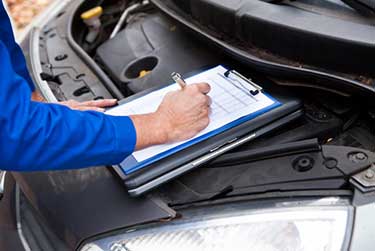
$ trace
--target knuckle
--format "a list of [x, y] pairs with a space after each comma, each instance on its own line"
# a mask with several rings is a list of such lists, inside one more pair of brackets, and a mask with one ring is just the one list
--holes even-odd
[[201, 113], [201, 115], [203, 118], [207, 118], [209, 114], [209, 109], [203, 109]]
[[211, 88], [209, 84], [207, 83], [201, 83], [201, 87], [204, 92], [206, 93], [210, 92]]

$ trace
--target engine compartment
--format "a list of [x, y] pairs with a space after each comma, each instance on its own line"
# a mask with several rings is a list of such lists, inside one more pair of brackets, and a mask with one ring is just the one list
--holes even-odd
[[[282, 80], [271, 78], [250, 68], [246, 65], [237, 61], [224, 52], [219, 50], [206, 41], [201, 40], [177, 23], [154, 8], [149, 8], [133, 13], [128, 19], [127, 25], [112, 39], [106, 39], [98, 45], [95, 51], [92, 55], [96, 61], [114, 81], [126, 97], [149, 89], [156, 88], [171, 82], [170, 73], [176, 71], [188, 76], [219, 64], [223, 64], [228, 67], [238, 69], [245, 75], [250, 77], [270, 89], [282, 85], [284, 89], [290, 89], [292, 93], [302, 98], [305, 102], [305, 117], [298, 123], [291, 126], [287, 131], [294, 133], [279, 133], [272, 137], [274, 141], [280, 143], [317, 137], [323, 142], [327, 140], [334, 142], [334, 138], [344, 131], [348, 130], [359, 121], [364, 112], [359, 97], [337, 90], [325, 90], [317, 85], [314, 89], [311, 85], [303, 88], [303, 84], [286, 83]], [[357, 137], [351, 136], [352, 142], [348, 139], [340, 139], [339, 141], [351, 146], [358, 146]], [[363, 147], [370, 150], [375, 150], [368, 141]], [[267, 143], [259, 143], [254, 144], [260, 146]], [[359, 114], [353, 118], [352, 114]], [[368, 114], [364, 116], [372, 117]]]
[[[107, 38], [114, 26], [115, 21], [103, 26], [103, 33], [95, 44], [91, 45], [85, 44], [84, 39], [85, 32], [80, 34], [77, 41], [113, 81], [125, 97], [172, 82], [170, 78], [170, 73], [176, 71], [188, 76], [219, 64], [236, 69], [246, 76], [268, 89], [281, 88], [300, 98], [304, 103], [305, 116], [275, 132], [237, 149], [233, 152], [243, 152], [252, 149], [309, 139], [317, 139], [322, 144], [358, 147], [375, 152], [375, 136], [374, 132], [375, 118], [374, 107], [368, 102], [373, 94], [361, 95], [354, 91], [350, 93], [350, 88], [325, 88], [324, 85], [319, 85], [319, 81], [313, 85], [308, 81], [292, 81], [267, 75], [240, 61], [214, 46], [208, 41], [201, 39], [185, 28], [153, 7], [149, 6], [131, 14], [122, 30], [112, 39]], [[184, 176], [158, 190], [162, 196], [173, 193], [175, 195], [179, 194], [194, 201], [203, 198], [204, 191], [211, 191], [210, 195], [220, 192], [223, 187], [206, 184], [203, 188], [194, 181], [199, 177], [208, 177], [214, 180], [219, 180], [230, 176], [228, 168], [223, 168], [219, 171], [212, 171], [213, 166], [208, 165]], [[178, 204], [182, 201], [168, 197], [167, 201]], [[103, 5], [103, 8], [110, 8], [112, 1], [108, 1], [109, 6]], [[82, 27], [74, 30], [81, 30], [86, 28]]]
[[183, 31], [184, 30], [166, 17], [157, 12], [152, 13], [140, 13], [133, 16], [125, 29], [118, 33], [116, 37], [105, 42], [97, 48], [96, 59], [104, 68], [116, 82], [120, 89], [124, 92], [136, 93], [171, 82], [170, 72], [179, 72], [184, 75], [193, 73], [193, 71], [198, 72], [221, 63], [220, 54], [215, 54], [211, 48], [197, 40], [192, 36]]

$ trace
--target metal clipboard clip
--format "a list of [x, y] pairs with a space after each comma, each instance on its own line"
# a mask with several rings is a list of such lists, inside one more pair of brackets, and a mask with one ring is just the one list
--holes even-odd
[[244, 81], [255, 89], [256, 90], [249, 90], [250, 93], [254, 96], [262, 92], [263, 88], [252, 81], [252, 80], [245, 77], [241, 74], [234, 70], [229, 70], [225, 72], [224, 75], [227, 78], [236, 78], [236, 79], [240, 84], [243, 88], [247, 89], [244, 85], [243, 87], [242, 81]]

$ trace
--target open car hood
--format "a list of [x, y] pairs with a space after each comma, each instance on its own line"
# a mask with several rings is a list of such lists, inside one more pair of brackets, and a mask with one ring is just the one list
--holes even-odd
[[163, 12], [188, 28], [197, 36], [204, 39], [233, 57], [260, 71], [281, 79], [296, 80], [307, 80], [313, 85], [320, 85], [337, 89], [337, 83], [343, 92], [348, 91], [354, 87], [358, 90], [374, 91], [374, 82], [375, 71], [373, 65], [373, 61], [375, 57], [375, 38], [374, 19], [370, 18], [366, 19], [349, 17], [337, 17], [340, 13], [335, 13], [336, 16], [322, 14], [297, 8], [293, 6], [273, 4], [261, 1], [239, 0], [232, 1], [224, 0], [198, 0], [194, 1], [176, 0], [152, 0], [151, 2]]

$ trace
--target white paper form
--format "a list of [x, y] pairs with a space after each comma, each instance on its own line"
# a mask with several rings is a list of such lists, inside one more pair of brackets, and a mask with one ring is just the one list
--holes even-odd
[[[244, 81], [240, 84], [241, 81], [225, 77], [224, 74], [227, 70], [223, 66], [219, 66], [210, 70], [186, 79], [187, 84], [206, 82], [210, 84], [211, 88], [209, 95], [212, 100], [212, 112], [210, 116], [210, 123], [207, 128], [194, 137], [193, 139], [206, 134], [222, 127], [240, 118], [263, 109], [273, 104], [276, 102], [261, 92], [255, 96], [251, 95], [248, 91], [256, 89]], [[108, 111], [107, 114], [117, 116], [123, 116], [127, 115], [151, 113], [156, 111], [166, 93], [176, 90], [180, 88], [177, 84], [174, 84], [159, 90], [155, 91], [135, 100], [115, 108]], [[174, 148], [179, 145], [191, 140], [169, 144], [158, 145], [147, 148], [133, 153], [133, 157], [139, 162], [149, 159], [159, 154]]]

